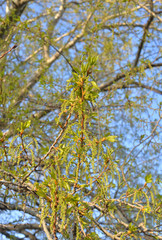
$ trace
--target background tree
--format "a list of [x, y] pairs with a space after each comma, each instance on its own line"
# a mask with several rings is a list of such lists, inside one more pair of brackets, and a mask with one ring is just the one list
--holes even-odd
[[0, 233], [8, 239], [162, 239], [160, 220], [161, 210], [160, 173], [160, 133], [161, 107], [160, 98], [162, 94], [160, 69], [162, 65], [160, 51], [161, 15], [160, 2], [151, 0], [147, 1], [98, 1], [44, 1], [12, 0], [14, 1], [0, 1], [1, 9], [0, 38], [1, 53], [0, 62], [0, 92], [1, 110], [0, 114], [1, 144], [1, 157], [0, 182], [1, 186], [0, 203], [1, 214]]

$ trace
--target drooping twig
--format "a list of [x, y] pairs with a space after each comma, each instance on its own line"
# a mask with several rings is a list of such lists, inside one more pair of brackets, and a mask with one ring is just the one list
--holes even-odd
[[14, 49], [18, 47], [17, 46], [16, 44], [13, 46], [7, 51], [0, 56], [0, 60], [1, 59], [10, 52]]

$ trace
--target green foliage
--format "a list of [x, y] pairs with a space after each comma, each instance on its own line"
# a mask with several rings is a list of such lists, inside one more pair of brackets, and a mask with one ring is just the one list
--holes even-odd
[[[1, 236], [5, 235], [11, 240], [19, 237], [26, 238], [65, 240], [63, 239], [142, 239], [146, 238], [159, 239], [161, 231], [160, 224], [162, 213], [161, 178], [158, 167], [161, 155], [160, 135], [161, 105], [159, 96], [161, 95], [160, 82], [161, 77], [159, 69], [161, 65], [161, 59], [159, 55], [161, 41], [160, 34], [159, 1], [150, 1], [142, 7], [135, 2], [122, 0], [116, 1], [104, 1], [98, 0], [78, 1], [45, 1], [41, 0], [41, 7], [37, 1], [26, 1], [27, 5], [23, 10], [21, 2], [8, 6], [8, 11], [4, 17], [7, 1], [2, 1], [0, 32], [1, 51], [0, 58], [0, 184], [1, 191], [0, 204], [3, 227]], [[16, 44], [17, 48], [11, 48]]]
[[[140, 222], [142, 220], [144, 225], [147, 225], [146, 214], [151, 214], [153, 218], [156, 214], [156, 209], [159, 205], [155, 204], [155, 193], [152, 191], [148, 191], [147, 184], [152, 184], [152, 175], [148, 174], [145, 178], [145, 185], [141, 188], [132, 188], [125, 184], [125, 179], [120, 169], [119, 165], [120, 161], [114, 161], [112, 148], [107, 146], [108, 142], [112, 143], [116, 142], [117, 136], [112, 136], [108, 133], [99, 138], [93, 135], [92, 126], [95, 122], [99, 121], [91, 106], [96, 107], [99, 90], [96, 82], [91, 77], [95, 69], [97, 57], [88, 57], [86, 64], [82, 60], [81, 69], [77, 69], [77, 72], [73, 73], [73, 78], [67, 81], [67, 88], [70, 96], [66, 99], [61, 99], [61, 111], [55, 120], [60, 130], [50, 149], [44, 149], [44, 156], [37, 162], [35, 162], [35, 157], [39, 148], [36, 138], [24, 134], [32, 124], [31, 119], [21, 123], [21, 127], [17, 128], [18, 132], [18, 136], [13, 137], [8, 150], [8, 156], [13, 164], [17, 166], [10, 171], [10, 174], [14, 174], [19, 170], [19, 178], [22, 182], [26, 181], [32, 172], [33, 167], [36, 169], [42, 162], [44, 166], [44, 175], [41, 183], [36, 182], [32, 186], [32, 190], [40, 199], [40, 206], [41, 216], [40, 223], [43, 224], [44, 219], [49, 218], [51, 233], [56, 234], [57, 223], [57, 219], [60, 219], [59, 231], [65, 238], [69, 238], [69, 230], [70, 224], [69, 219], [73, 222], [76, 228], [76, 239], [80, 239], [81, 235], [80, 228], [84, 234], [86, 239], [99, 239], [99, 235], [95, 232], [86, 233], [84, 232], [94, 220], [91, 204], [96, 206], [99, 202], [102, 208], [106, 206], [105, 210], [115, 217], [117, 210], [116, 200], [120, 206], [125, 205], [130, 214], [132, 209], [138, 209], [135, 218], [135, 222]], [[131, 222], [128, 227], [128, 231], [120, 236], [123, 240], [128, 234], [130, 238], [138, 236], [138, 227]], [[111, 193], [110, 189], [116, 189], [118, 185], [127, 186], [122, 196], [118, 199], [111, 199]], [[26, 170], [23, 163], [21, 164], [24, 153], [30, 165]], [[95, 193], [91, 199], [91, 203], [87, 201], [87, 197], [91, 192]], [[150, 197], [152, 201], [152, 207], [150, 204]], [[142, 200], [142, 204], [138, 204]]]
[[145, 178], [146, 183], [151, 183], [152, 181], [152, 175], [150, 174], [148, 174]]
[[[87, 124], [94, 120], [94, 115], [91, 109], [91, 103], [95, 104], [97, 96], [98, 88], [95, 82], [91, 80], [89, 70], [94, 71], [94, 66], [97, 59], [93, 57], [89, 57], [86, 64], [82, 64], [78, 74], [74, 72], [73, 78], [68, 81], [67, 89], [71, 91], [69, 98], [63, 101], [60, 114], [56, 121], [58, 125], [63, 129], [60, 130], [61, 138], [54, 151], [54, 153], [50, 151], [49, 158], [43, 163], [49, 166], [50, 164], [50, 170], [41, 185], [36, 184], [37, 194], [42, 198], [46, 199], [50, 204], [52, 209], [52, 213], [46, 209], [46, 214], [41, 215], [45, 218], [50, 214], [51, 230], [54, 226], [56, 217], [60, 216], [62, 223], [60, 227], [63, 235], [67, 234], [64, 228], [64, 226], [69, 218], [74, 218], [77, 226], [81, 225], [85, 226], [92, 218], [92, 212], [85, 206], [86, 196], [84, 192], [88, 191], [90, 193], [96, 184], [100, 184], [101, 188], [95, 196], [94, 201], [98, 198], [102, 198], [102, 196], [108, 189], [107, 183], [108, 181], [106, 172], [109, 171], [108, 164], [111, 157], [111, 152], [108, 148], [107, 150], [102, 146], [102, 142], [109, 141], [114, 143], [116, 136], [107, 136], [100, 139], [96, 139], [91, 132]], [[97, 158], [99, 152], [100, 154], [99, 159], [105, 158], [105, 162], [101, 170]], [[66, 119], [63, 126], [60, 121], [61, 117], [66, 113]], [[112, 161], [111, 163], [111, 167], [117, 169], [117, 164]], [[80, 220], [79, 214], [82, 216]], [[79, 238], [79, 232], [77, 232]], [[46, 204], [44, 207], [47, 208]]]

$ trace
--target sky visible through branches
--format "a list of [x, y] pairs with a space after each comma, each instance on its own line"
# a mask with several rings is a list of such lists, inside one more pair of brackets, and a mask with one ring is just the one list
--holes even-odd
[[[98, 121], [93, 120], [89, 130], [97, 140], [109, 136], [117, 136], [117, 140], [104, 145], [103, 149], [113, 148], [114, 166], [118, 165], [123, 182], [128, 182], [132, 188], [143, 189], [146, 181], [145, 174], [151, 174], [157, 180], [162, 172], [161, 135], [161, 109], [162, 95], [160, 66], [161, 68], [161, 48], [160, 50], [161, 32], [160, 2], [151, 0], [147, 2], [137, 1], [75, 1], [23, 1], [27, 6], [15, 7], [17, 19], [12, 17], [6, 20], [6, 1], [0, 2], [1, 26], [0, 24], [1, 46], [0, 52], [1, 60], [1, 106], [0, 129], [10, 142], [14, 139], [21, 124], [31, 121], [31, 125], [25, 129], [25, 134], [32, 136], [38, 144], [38, 149], [33, 149], [35, 162], [46, 156], [54, 141], [58, 136], [63, 124], [66, 123], [67, 113], [61, 115], [59, 128], [55, 123], [61, 111], [61, 101], [69, 99], [71, 90], [66, 88], [67, 82], [72, 76], [72, 72], [77, 74], [77, 69], [81, 69], [81, 65], [86, 63], [91, 55], [99, 58], [94, 71], [87, 69], [87, 73], [96, 88], [100, 90], [96, 105], [90, 104], [90, 109], [96, 113]], [[42, 239], [45, 235], [39, 225], [39, 220], [28, 213], [23, 213], [18, 210], [13, 212], [8, 210], [1, 213], [1, 224], [17, 222], [21, 224], [36, 223], [35, 228], [29, 231], [34, 235], [35, 231], [40, 232], [40, 237], [33, 239]], [[93, 222], [98, 228], [97, 232], [102, 239], [106, 236], [111, 240], [110, 232], [118, 239], [118, 234], [114, 233], [117, 225], [113, 225], [115, 220], [119, 223], [118, 214], [112, 216], [112, 229], [107, 233], [104, 221], [107, 216], [100, 209], [105, 207], [101, 204], [94, 212], [95, 219], [103, 214], [97, 223]], [[112, 178], [111, 198], [120, 200], [128, 187], [117, 182], [118, 174], [116, 169]], [[40, 181], [43, 186], [43, 177], [44, 166], [38, 171], [31, 167], [26, 171], [33, 172], [29, 178], [30, 184], [36, 182], [40, 170]], [[12, 188], [10, 194], [14, 192], [9, 202], [12, 206], [16, 203], [16, 190]], [[1, 204], [5, 198], [6, 184], [2, 188]], [[27, 235], [22, 234], [13, 232], [18, 239]], [[27, 201], [24, 208], [33, 207], [32, 203]], [[93, 194], [88, 194], [85, 200], [93, 199]], [[121, 221], [123, 224], [120, 230], [122, 231], [126, 224]], [[21, 139], [15, 141], [17, 145], [21, 143]], [[82, 235], [86, 234], [81, 226]], [[24, 156], [24, 170], [26, 168]], [[126, 176], [127, 181], [123, 178]], [[77, 113], [73, 118], [77, 117]]]

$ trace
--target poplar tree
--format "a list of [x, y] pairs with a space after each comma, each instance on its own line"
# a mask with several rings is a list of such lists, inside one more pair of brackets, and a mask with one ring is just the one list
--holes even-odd
[[61, 0], [57, 1], [5, 0], [0, 3], [0, 137], [0, 232], [2, 239], [70, 239], [92, 239], [161, 239], [162, 231], [160, 222], [162, 213], [161, 176], [160, 177], [161, 144], [160, 140], [161, 134], [161, 74], [160, 69], [162, 65], [160, 47], [161, 22], [162, 22], [160, 2], [151, 0], [147, 1], [133, 0], [103, 1], [97, 0], [79, 1]]

